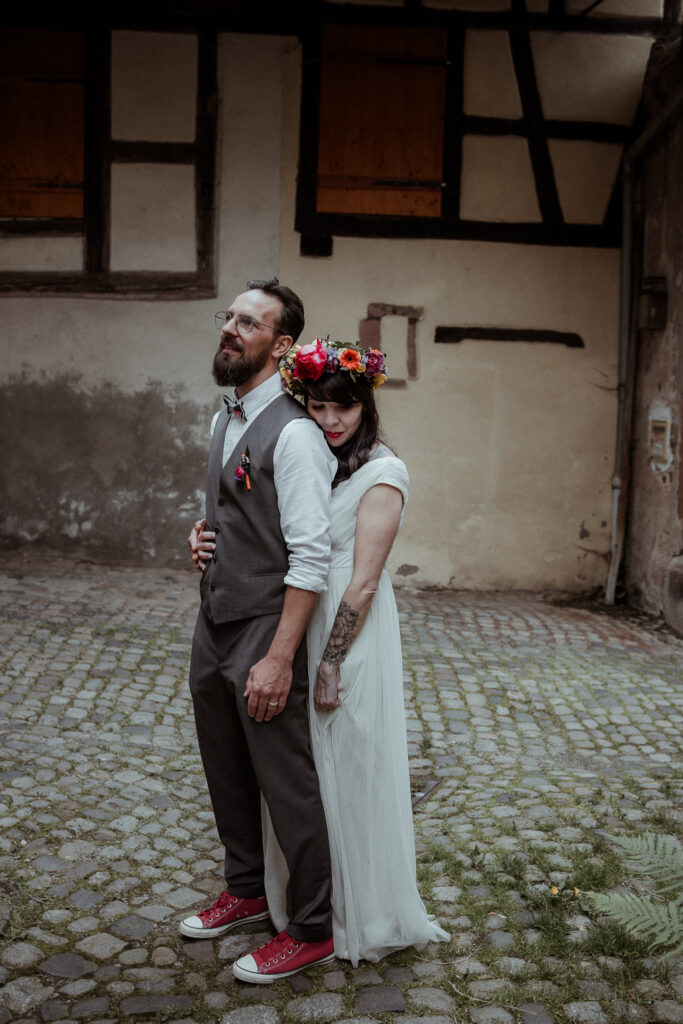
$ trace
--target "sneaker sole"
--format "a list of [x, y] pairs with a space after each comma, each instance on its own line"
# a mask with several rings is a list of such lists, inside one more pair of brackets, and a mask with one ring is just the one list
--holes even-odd
[[281, 972], [266, 974], [260, 974], [247, 971], [237, 965], [237, 961], [233, 965], [233, 973], [236, 978], [242, 981], [260, 984], [269, 984], [275, 981], [289, 977], [301, 971], [305, 970], [334, 961], [336, 957], [334, 953], [325, 957], [302, 966], [290, 971]]
[[179, 930], [182, 935], [192, 938], [213, 938], [218, 937], [241, 925], [268, 919], [270, 916], [268, 910], [261, 913], [247, 916], [236, 920], [225, 925], [212, 928], [197, 928], [186, 925], [183, 920], [179, 925]]

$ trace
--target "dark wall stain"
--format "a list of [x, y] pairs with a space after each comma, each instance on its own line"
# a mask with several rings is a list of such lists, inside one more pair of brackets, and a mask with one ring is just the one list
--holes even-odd
[[396, 568], [396, 575], [401, 576], [409, 576], [414, 574], [419, 571], [419, 567], [405, 563]]
[[185, 542], [193, 521], [202, 511], [206, 467], [211, 410], [183, 397], [181, 386], [169, 387], [153, 381], [132, 395], [109, 383], [86, 389], [78, 376], [66, 374], [56, 379], [34, 381], [26, 375], [12, 379], [0, 387], [0, 440], [4, 454], [0, 474], [0, 544], [14, 547], [29, 544], [38, 549], [104, 561], [164, 565], [190, 565]]

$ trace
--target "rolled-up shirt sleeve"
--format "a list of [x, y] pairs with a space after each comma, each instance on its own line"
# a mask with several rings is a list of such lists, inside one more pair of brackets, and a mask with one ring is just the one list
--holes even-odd
[[287, 424], [281, 433], [274, 451], [274, 482], [277, 493], [281, 528], [289, 553], [289, 568], [284, 580], [287, 585], [315, 592], [326, 590], [330, 559], [330, 518], [331, 484], [337, 468], [336, 459], [329, 449], [320, 430], [311, 419], [296, 419]]

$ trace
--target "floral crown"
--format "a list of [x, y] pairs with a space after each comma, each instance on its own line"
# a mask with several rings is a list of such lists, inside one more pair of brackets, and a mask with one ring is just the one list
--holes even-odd
[[369, 348], [351, 347], [342, 342], [316, 338], [313, 343], [301, 346], [295, 344], [280, 360], [279, 369], [282, 379], [283, 389], [304, 405], [305, 393], [301, 381], [306, 379], [316, 381], [325, 373], [332, 374], [342, 371], [348, 372], [354, 381], [361, 378], [367, 381], [373, 390], [383, 384], [387, 379], [387, 369], [384, 355], [381, 351]]

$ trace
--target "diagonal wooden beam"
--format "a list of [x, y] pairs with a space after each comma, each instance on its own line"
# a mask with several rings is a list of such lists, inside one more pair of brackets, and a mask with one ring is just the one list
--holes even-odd
[[523, 0], [512, 0], [512, 13], [517, 16], [509, 33], [511, 50], [524, 118], [528, 127], [528, 142], [539, 205], [544, 223], [553, 228], [560, 227], [564, 222], [546, 135], [540, 94], [538, 89], [528, 28], [525, 23], [526, 10]]

